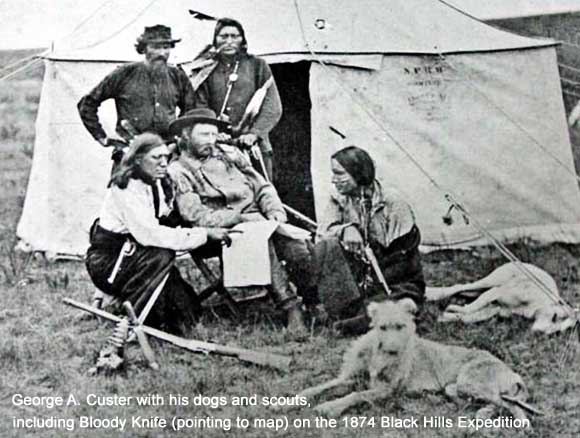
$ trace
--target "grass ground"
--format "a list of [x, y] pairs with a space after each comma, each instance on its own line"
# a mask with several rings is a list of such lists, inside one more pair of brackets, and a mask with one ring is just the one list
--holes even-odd
[[[66, 261], [48, 263], [41, 255], [33, 257], [13, 251], [15, 229], [21, 210], [31, 163], [34, 119], [40, 90], [40, 76], [38, 72], [20, 80], [2, 84], [0, 91], [0, 232], [0, 291], [2, 298], [0, 311], [0, 437], [162, 437], [177, 436], [206, 437], [236, 436], [253, 437], [459, 437], [467, 435], [466, 430], [457, 428], [397, 429], [380, 427], [380, 418], [390, 416], [403, 419], [443, 416], [456, 423], [458, 416], [472, 416], [478, 407], [469, 401], [458, 407], [440, 395], [426, 394], [419, 397], [399, 397], [381, 404], [360, 407], [332, 428], [329, 424], [317, 429], [312, 411], [309, 406], [285, 416], [273, 413], [261, 403], [263, 397], [292, 396], [305, 387], [329, 378], [337, 372], [343, 352], [351, 340], [324, 328], [314, 328], [307, 342], [299, 343], [288, 339], [281, 323], [261, 308], [248, 308], [238, 323], [225, 317], [205, 316], [189, 335], [195, 338], [291, 355], [295, 361], [287, 374], [246, 365], [230, 358], [197, 355], [151, 340], [162, 369], [152, 372], [135, 344], [128, 347], [126, 369], [117, 375], [90, 377], [86, 371], [94, 364], [95, 356], [111, 332], [111, 325], [81, 316], [81, 312], [62, 305], [62, 297], [88, 302], [94, 290], [82, 263]], [[419, 324], [420, 333], [427, 338], [455, 344], [487, 349], [513, 367], [527, 382], [531, 395], [531, 402], [547, 414], [543, 417], [533, 417], [533, 431], [504, 428], [481, 431], [474, 436], [503, 437], [576, 437], [580, 431], [580, 395], [579, 340], [567, 334], [548, 336], [531, 334], [528, 322], [521, 319], [498, 320], [472, 325], [435, 323], [440, 307], [431, 305], [426, 308]], [[493, 248], [482, 248], [475, 251], [444, 251], [424, 256], [428, 284], [441, 285], [477, 278], [505, 261]], [[521, 242], [511, 248], [524, 261], [530, 261], [544, 268], [555, 277], [565, 300], [577, 306], [580, 302], [579, 246], [561, 245], [533, 248]], [[165, 428], [140, 428], [129, 423], [132, 417], [150, 418], [227, 419], [232, 420], [232, 428], [191, 428], [177, 433]], [[156, 405], [138, 406], [134, 399], [129, 406], [106, 406], [92, 406], [87, 403], [88, 396], [145, 396], [151, 394], [160, 396]], [[18, 429], [13, 426], [16, 418], [75, 420], [76, 431], [35, 427]], [[113, 428], [79, 428], [79, 417], [101, 419], [130, 419], [124, 431]], [[15, 394], [33, 397], [64, 397], [65, 406], [51, 406], [45, 398], [43, 406], [18, 406]], [[255, 425], [256, 419], [272, 420], [286, 418], [290, 422], [287, 431]], [[233, 396], [257, 395], [258, 405], [232, 406]], [[236, 418], [251, 422], [248, 428], [237, 427]], [[295, 422], [311, 422], [311, 427], [293, 427]], [[222, 397], [227, 406], [216, 406]], [[374, 427], [368, 422], [371, 417], [376, 420]], [[79, 404], [69, 400], [71, 394]]]

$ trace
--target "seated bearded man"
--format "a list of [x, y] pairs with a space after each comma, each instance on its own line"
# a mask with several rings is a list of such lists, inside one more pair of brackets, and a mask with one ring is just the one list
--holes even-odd
[[[217, 144], [218, 128], [226, 127], [210, 109], [193, 109], [172, 123], [169, 130], [182, 137], [179, 143], [180, 156], [169, 165], [169, 173], [176, 187], [176, 202], [180, 216], [188, 226], [209, 227], [231, 227], [243, 222], [266, 220], [286, 222], [286, 215], [282, 203], [274, 187], [259, 174], [240, 151], [232, 146]], [[300, 303], [296, 290], [307, 300], [312, 295], [311, 254], [306, 241], [292, 239], [274, 234], [269, 243], [271, 270], [271, 296], [280, 308], [287, 311], [289, 331], [299, 333], [305, 331]]]

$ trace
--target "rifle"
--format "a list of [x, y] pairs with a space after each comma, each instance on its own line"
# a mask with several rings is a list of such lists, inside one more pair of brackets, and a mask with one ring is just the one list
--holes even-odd
[[388, 297], [391, 295], [391, 291], [388, 285], [374, 253], [369, 244], [367, 244], [364, 249], [365, 256], [367, 260], [370, 264], [373, 270], [384, 290]]
[[[282, 205], [285, 211], [300, 221], [307, 226], [310, 231], [316, 231], [317, 227], [317, 223], [311, 219], [307, 216], [287, 205], [283, 203]], [[255, 144], [252, 148], [252, 152], [260, 165], [260, 170], [267, 182], [269, 180], [268, 173], [266, 167], [260, 148]]]
[[[257, 365], [269, 367], [282, 371], [288, 371], [292, 360], [290, 357], [272, 353], [260, 352], [251, 350], [190, 339], [182, 338], [145, 325], [139, 325], [143, 332], [158, 339], [168, 342], [176, 346], [194, 353], [213, 354], [234, 357], [240, 360]], [[108, 312], [93, 307], [69, 298], [63, 298], [63, 303], [77, 308], [114, 322], [118, 322], [122, 319]]]
[[317, 223], [311, 219], [307, 216], [289, 206], [285, 204], [282, 204], [284, 210], [295, 218], [302, 222], [308, 229], [315, 232], [317, 228]]

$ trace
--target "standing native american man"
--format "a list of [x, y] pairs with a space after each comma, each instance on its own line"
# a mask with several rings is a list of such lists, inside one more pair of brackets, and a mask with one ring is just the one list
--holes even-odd
[[247, 52], [247, 41], [243, 27], [238, 21], [228, 18], [221, 18], [217, 22], [212, 43], [194, 61], [192, 67], [192, 84], [195, 91], [195, 108], [211, 108], [220, 119], [228, 121], [232, 127], [232, 136], [244, 147], [251, 147], [258, 143], [262, 155], [268, 178], [272, 180], [273, 166], [273, 151], [269, 139], [269, 133], [276, 125], [282, 116], [282, 107], [280, 97], [270, 69], [266, 61]]

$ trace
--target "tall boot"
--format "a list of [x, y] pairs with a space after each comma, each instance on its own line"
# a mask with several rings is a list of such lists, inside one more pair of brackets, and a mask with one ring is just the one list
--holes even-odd
[[285, 294], [277, 294], [283, 296], [283, 299], [278, 303], [278, 307], [286, 312], [287, 321], [286, 328], [293, 338], [299, 339], [307, 337], [308, 331], [305, 324], [303, 315], [301, 299], [297, 296], [295, 287], [293, 283], [288, 282]]
[[299, 300], [295, 300], [286, 308], [287, 314], [287, 325], [286, 327], [288, 332], [293, 338], [297, 339], [302, 339], [308, 337], [308, 330], [305, 324], [303, 314]]
[[304, 321], [301, 308], [301, 301], [297, 294], [297, 287], [288, 279], [288, 275], [283, 262], [278, 259], [273, 242], [270, 240], [268, 245], [270, 255], [272, 280], [271, 289], [272, 297], [277, 304], [278, 308], [286, 311], [287, 319], [287, 329], [293, 338], [297, 339], [306, 338], [308, 333]]

